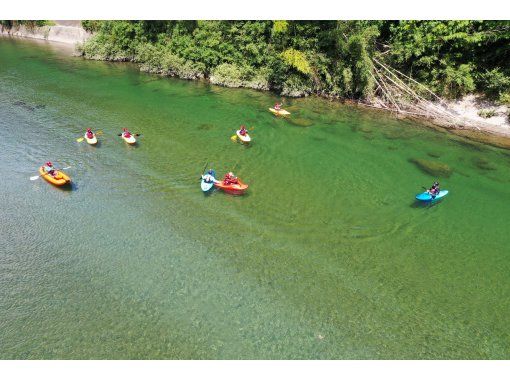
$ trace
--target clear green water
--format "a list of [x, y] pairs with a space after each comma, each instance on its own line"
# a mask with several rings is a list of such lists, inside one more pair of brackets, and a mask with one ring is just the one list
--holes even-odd
[[[291, 120], [276, 119], [266, 109], [277, 99], [268, 93], [221, 88], [195, 82], [158, 78], [139, 73], [134, 66], [85, 61], [32, 42], [0, 39], [0, 358], [178, 358], [182, 359], [289, 358], [510, 358], [510, 201], [510, 153], [368, 111], [315, 99], [287, 100], [287, 108], [294, 113]], [[206, 160], [221, 174], [232, 169], [251, 187], [245, 197], [234, 197], [218, 192], [206, 197], [201, 193], [198, 178]], [[438, 179], [451, 194], [432, 208], [415, 204], [414, 195], [435, 179], [412, 163], [413, 158], [448, 164], [453, 174]], [[28, 180], [46, 159], [74, 167], [68, 171], [75, 182], [72, 192], [56, 188], [43, 181]], [[253, 127], [254, 144], [248, 148], [232, 143], [229, 138], [241, 122]], [[98, 148], [74, 142], [87, 125], [106, 132]], [[144, 133], [137, 147], [126, 146], [116, 135], [122, 126]]]

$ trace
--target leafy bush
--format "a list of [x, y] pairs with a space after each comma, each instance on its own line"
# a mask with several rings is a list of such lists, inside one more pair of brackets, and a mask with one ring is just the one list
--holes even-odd
[[438, 88], [443, 95], [450, 98], [457, 98], [461, 96], [474, 91], [476, 87], [472, 75], [472, 66], [467, 64], [462, 64], [458, 68], [451, 66], [447, 66], [440, 74], [433, 71], [435, 76], [438, 78], [434, 82], [436, 88]]
[[[138, 62], [142, 70], [188, 78], [210, 77], [211, 82], [227, 86], [241, 86], [273, 90], [294, 96], [306, 95], [312, 92], [355, 98], [366, 98], [372, 96], [375, 85], [372, 74], [372, 57], [377, 58], [420, 81], [440, 95], [455, 98], [477, 89], [494, 98], [504, 99], [504, 94], [510, 94], [510, 69], [501, 63], [507, 61], [510, 42], [510, 21], [504, 21], [304, 21], [269, 20], [249, 21], [166, 20], [150, 21], [104, 21], [84, 20], [81, 25], [86, 29], [96, 34], [79, 49], [86, 58], [110, 60], [128, 60]], [[11, 25], [16, 22], [2, 21], [2, 25]]]
[[305, 79], [301, 76], [295, 74], [291, 74], [285, 81], [282, 88], [281, 93], [282, 95], [292, 97], [297, 97], [306, 96], [312, 93], [313, 89], [311, 81]]
[[306, 75], [311, 73], [311, 68], [309, 63], [305, 55], [301, 52], [292, 48], [285, 50], [282, 54], [282, 58], [285, 63], [295, 69], [299, 72]]
[[498, 68], [484, 72], [480, 76], [480, 88], [484, 93], [490, 97], [495, 98], [499, 98], [503, 94], [510, 91], [510, 77], [506, 75]]
[[[504, 104], [508, 106], [510, 106], [510, 93], [502, 93], [499, 98], [499, 102], [500, 104]], [[509, 109], [510, 111], [510, 108]]]
[[485, 118], [490, 118], [496, 115], [496, 113], [495, 109], [483, 109], [478, 112], [478, 114], [479, 116]]

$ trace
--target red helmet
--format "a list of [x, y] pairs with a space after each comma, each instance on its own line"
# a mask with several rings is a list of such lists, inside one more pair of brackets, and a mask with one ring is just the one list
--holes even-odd
[[91, 132], [91, 128], [87, 128], [87, 132]]
[[49, 161], [44, 165], [51, 167], [54, 165]]

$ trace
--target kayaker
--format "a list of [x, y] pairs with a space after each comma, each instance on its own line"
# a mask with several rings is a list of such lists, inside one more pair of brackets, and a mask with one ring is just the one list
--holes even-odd
[[234, 184], [238, 184], [238, 180], [236, 176], [231, 172], [230, 172], [226, 174], [224, 178], [223, 183], [226, 185]]
[[283, 105], [279, 103], [275, 103], [274, 109], [277, 111], [278, 111], [281, 109], [281, 105]]
[[208, 169], [210, 170], [204, 175], [202, 177], [205, 182], [210, 183], [215, 182], [215, 178], [214, 176], [215, 174], [213, 170], [212, 169]]
[[130, 138], [131, 137], [131, 133], [129, 132], [127, 128], [123, 128], [123, 131], [122, 136], [126, 138]]
[[87, 128], [86, 135], [86, 136], [88, 139], [92, 139], [94, 136], [93, 132], [92, 132], [91, 128]]
[[430, 189], [428, 189], [429, 194], [433, 196], [434, 197], [438, 195], [440, 191], [439, 184], [436, 180], [436, 183], [435, 181]]
[[246, 127], [243, 125], [242, 124], [240, 131], [239, 129], [239, 134], [243, 136], [246, 136], [247, 132]]
[[50, 174], [51, 176], [55, 176], [56, 173], [54, 168], [52, 162], [48, 161], [43, 167], [44, 172]]

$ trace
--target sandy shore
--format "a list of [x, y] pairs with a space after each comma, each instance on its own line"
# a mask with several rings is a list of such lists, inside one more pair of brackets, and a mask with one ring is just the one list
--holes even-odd
[[[448, 102], [447, 105], [448, 109], [460, 118], [460, 123], [469, 126], [473, 126], [473, 129], [486, 132], [500, 134], [500, 135], [510, 137], [510, 122], [509, 107], [505, 105], [501, 105], [484, 100], [479, 96], [471, 94], [466, 96], [459, 100]], [[494, 116], [487, 118], [480, 116], [479, 113], [485, 110], [490, 110], [494, 112]]]

